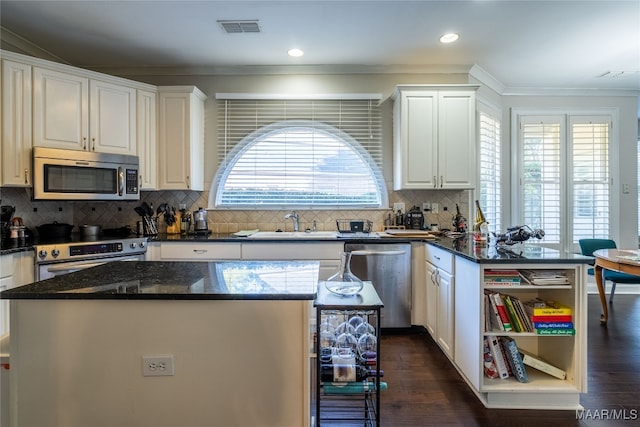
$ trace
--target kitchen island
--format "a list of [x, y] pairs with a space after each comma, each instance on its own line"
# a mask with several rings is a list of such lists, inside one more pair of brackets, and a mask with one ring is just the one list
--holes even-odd
[[231, 261], [227, 262], [116, 262], [20, 287], [1, 293], [0, 297], [11, 302], [10, 425], [67, 426], [295, 426], [308, 425], [310, 418], [310, 356], [309, 307], [317, 292], [318, 263], [313, 261]]

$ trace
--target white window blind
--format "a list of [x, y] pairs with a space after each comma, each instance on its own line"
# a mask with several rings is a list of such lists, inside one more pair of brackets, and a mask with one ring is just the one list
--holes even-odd
[[545, 242], [558, 244], [560, 240], [561, 208], [561, 163], [560, 159], [561, 125], [559, 119], [549, 118], [527, 118], [523, 119], [521, 127], [522, 137], [523, 173], [522, 177], [523, 205], [524, 223], [532, 228], [542, 228], [545, 232]]
[[578, 243], [579, 239], [586, 238], [609, 238], [609, 191], [610, 183], [608, 163], [609, 122], [604, 118], [570, 117], [570, 131], [572, 166], [572, 177], [571, 188], [573, 192], [573, 219], [571, 224], [573, 231], [573, 243]]
[[609, 174], [609, 131], [611, 124], [610, 118], [605, 116], [593, 116], [563, 115], [542, 117], [528, 116], [520, 117], [522, 175], [521, 180], [521, 191], [523, 222], [533, 228], [542, 228], [545, 232], [544, 243], [564, 251], [575, 251], [579, 240], [583, 238], [609, 238], [610, 179]]
[[489, 230], [493, 232], [502, 232], [501, 217], [501, 208], [502, 204], [501, 197], [501, 126], [500, 120], [486, 113], [481, 111], [479, 115], [480, 123], [480, 183], [479, 202], [489, 226]]
[[217, 207], [243, 207], [278, 208], [307, 207], [376, 208], [386, 205], [386, 190], [380, 169], [382, 154], [380, 113], [376, 100], [233, 100], [218, 100], [218, 146], [219, 168], [215, 201]]

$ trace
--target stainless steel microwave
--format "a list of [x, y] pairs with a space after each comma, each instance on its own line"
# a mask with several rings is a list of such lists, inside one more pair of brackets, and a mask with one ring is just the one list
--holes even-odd
[[139, 200], [139, 160], [137, 156], [100, 153], [61, 149], [38, 147], [33, 147], [33, 199], [41, 200]]

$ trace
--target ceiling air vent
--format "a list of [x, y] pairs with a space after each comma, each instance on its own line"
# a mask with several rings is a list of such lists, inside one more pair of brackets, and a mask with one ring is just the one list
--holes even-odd
[[261, 32], [258, 20], [219, 20], [218, 22], [226, 33], [232, 34], [239, 33], [257, 33]]

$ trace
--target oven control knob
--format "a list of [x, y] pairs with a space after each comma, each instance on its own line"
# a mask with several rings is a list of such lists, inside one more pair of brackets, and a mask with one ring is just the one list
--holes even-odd
[[136, 242], [131, 242], [130, 244], [130, 248], [133, 249], [135, 249], [137, 245]]
[[59, 249], [53, 249], [51, 253], [51, 254], [54, 258], [58, 257], [60, 253]]
[[47, 251], [45, 250], [40, 250], [38, 254], [40, 258], [45, 259], [47, 255]]
[[139, 243], [139, 247], [141, 248], [144, 248], [145, 247], [145, 243], [146, 242], [142, 241]]

